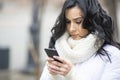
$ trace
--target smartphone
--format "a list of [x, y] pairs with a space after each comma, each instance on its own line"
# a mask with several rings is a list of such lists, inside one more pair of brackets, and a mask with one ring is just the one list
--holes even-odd
[[59, 56], [59, 55], [56, 49], [46, 48], [44, 49], [48, 57], [50, 57], [54, 59], [54, 60], [59, 62], [62, 63], [62, 62], [54, 58], [53, 56]]

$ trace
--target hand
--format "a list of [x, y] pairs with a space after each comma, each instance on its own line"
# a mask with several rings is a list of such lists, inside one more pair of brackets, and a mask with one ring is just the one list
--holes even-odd
[[73, 65], [69, 62], [57, 56], [54, 56], [54, 58], [62, 62], [62, 63], [55, 61], [53, 61], [55, 60], [49, 57], [48, 57], [47, 61], [48, 63], [47, 66], [48, 64], [48, 69], [50, 73], [50, 74], [55, 75], [59, 74], [64, 76], [68, 74], [71, 69], [72, 69]]

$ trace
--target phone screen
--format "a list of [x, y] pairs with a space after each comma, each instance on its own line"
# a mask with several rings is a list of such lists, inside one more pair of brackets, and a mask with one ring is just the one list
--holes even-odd
[[59, 56], [56, 50], [54, 49], [48, 48], [46, 48], [44, 49], [47, 54], [47, 56], [52, 58], [56, 61], [61, 62], [53, 57], [54, 56]]

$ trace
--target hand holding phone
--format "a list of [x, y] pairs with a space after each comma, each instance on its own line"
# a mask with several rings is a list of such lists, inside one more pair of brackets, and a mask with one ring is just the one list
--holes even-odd
[[54, 49], [48, 48], [46, 48], [44, 49], [47, 54], [47, 56], [53, 58], [54, 60], [59, 62], [62, 63], [62, 62], [54, 58], [53, 56], [59, 56], [56, 50]]

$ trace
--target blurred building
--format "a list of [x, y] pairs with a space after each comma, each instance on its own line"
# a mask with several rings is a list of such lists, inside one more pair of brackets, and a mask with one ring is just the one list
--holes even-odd
[[[9, 57], [8, 62], [8, 67], [9, 65], [8, 69], [13, 70], [20, 70], [25, 67], [27, 61], [26, 57], [27, 59], [27, 51], [28, 43], [29, 39], [28, 41], [29, 33], [29, 28], [31, 21], [31, 1], [29, 0], [4, 0], [1, 2], [2, 6], [0, 10], [0, 49], [3, 50], [10, 50], [8, 51], [7, 51], [9, 55], [7, 56]], [[2, 54], [4, 53], [0, 53], [0, 56], [4, 55]], [[5, 57], [4, 59], [6, 59]]]

